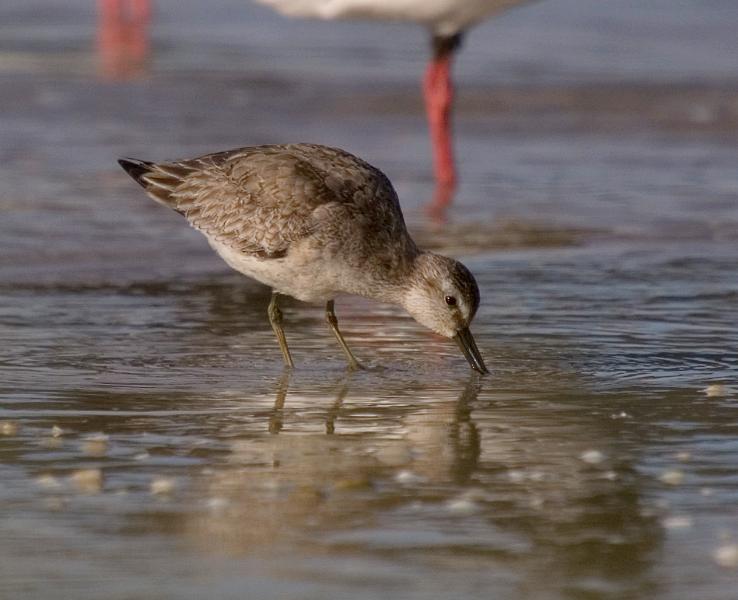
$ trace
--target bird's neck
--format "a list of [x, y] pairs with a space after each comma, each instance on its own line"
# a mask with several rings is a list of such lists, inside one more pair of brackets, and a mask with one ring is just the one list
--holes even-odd
[[381, 268], [375, 270], [362, 268], [362, 277], [353, 279], [352, 289], [344, 290], [376, 300], [404, 306], [408, 289], [414, 285], [419, 273], [419, 266], [424, 260], [423, 255], [429, 254], [418, 249], [410, 239], [409, 246], [400, 251], [395, 250], [390, 254], [383, 256], [377, 253], [373, 258], [381, 261]]
[[436, 259], [436, 255], [432, 252], [416, 249], [416, 253], [407, 261], [406, 267], [401, 279], [397, 281], [396, 303], [406, 308], [412, 291], [423, 285], [430, 267]]

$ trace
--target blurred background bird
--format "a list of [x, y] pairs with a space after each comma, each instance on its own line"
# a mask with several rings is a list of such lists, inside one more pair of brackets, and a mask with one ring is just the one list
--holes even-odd
[[260, 3], [270, 6], [287, 16], [329, 20], [340, 19], [371, 19], [415, 22], [428, 28], [431, 35], [432, 56], [426, 69], [423, 81], [423, 94], [433, 151], [434, 173], [437, 186], [435, 199], [431, 206], [441, 210], [451, 200], [457, 179], [451, 128], [451, 115], [454, 93], [451, 71], [453, 57], [460, 46], [464, 32], [474, 24], [514, 6], [526, 3], [532, 0], [255, 0]]

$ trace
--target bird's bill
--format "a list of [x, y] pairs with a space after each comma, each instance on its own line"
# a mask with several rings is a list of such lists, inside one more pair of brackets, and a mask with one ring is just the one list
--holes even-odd
[[485, 365], [479, 350], [471, 333], [469, 328], [463, 328], [458, 331], [454, 339], [469, 363], [472, 369], [482, 374], [490, 373]]

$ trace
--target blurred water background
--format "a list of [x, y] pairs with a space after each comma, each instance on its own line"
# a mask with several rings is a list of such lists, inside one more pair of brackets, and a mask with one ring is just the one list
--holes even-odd
[[[324, 23], [288, 20], [243, 0], [155, 2], [149, 52], [140, 39], [121, 55], [99, 41], [93, 1], [3, 0], [0, 11], [0, 598], [406, 598], [677, 599], [724, 600], [734, 597], [738, 578], [738, 146], [738, 5], [732, 0], [548, 0], [516, 9], [471, 31], [457, 60], [457, 145], [461, 185], [443, 223], [426, 215], [434, 184], [418, 81], [428, 55], [426, 32], [413, 26], [382, 23]], [[306, 140], [344, 147], [383, 169], [395, 183], [410, 226], [423, 243], [462, 258], [477, 276], [484, 302], [472, 328], [493, 375], [476, 379], [454, 346], [422, 329], [396, 308], [347, 297], [336, 304], [343, 331], [367, 371], [348, 375], [319, 307], [286, 302], [287, 333], [299, 368], [287, 377], [266, 316], [268, 290], [230, 271], [180, 218], [149, 201], [114, 162], [118, 157], [181, 158], [238, 146]]]

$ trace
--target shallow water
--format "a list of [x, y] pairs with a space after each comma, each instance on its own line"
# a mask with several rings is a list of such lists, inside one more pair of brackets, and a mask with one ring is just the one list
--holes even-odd
[[[459, 61], [461, 92], [457, 125], [462, 185], [444, 224], [427, 219], [423, 210], [432, 194], [427, 144], [416, 82], [424, 58], [421, 33], [403, 26], [296, 24], [241, 3], [226, 2], [204, 15], [199, 3], [159, 2], [151, 62], [135, 76], [111, 80], [94, 60], [91, 2], [70, 2], [63, 12], [44, 2], [6, 2], [0, 10], [0, 495], [0, 598], [379, 598], [730, 598], [738, 575], [738, 350], [738, 173], [735, 150], [738, 132], [733, 2], [681, 3], [667, 13], [622, 0], [600, 7], [573, 0], [549, 0], [475, 29]], [[395, 183], [413, 231], [424, 244], [459, 255], [477, 276], [484, 302], [472, 328], [492, 375], [475, 377], [453, 344], [424, 331], [396, 308], [349, 297], [336, 302], [343, 331], [367, 370], [349, 375], [319, 307], [286, 302], [287, 333], [298, 368], [287, 377], [265, 315], [269, 291], [228, 270], [181, 218], [150, 202], [114, 163], [117, 156], [178, 157], [247, 144], [306, 140], [345, 146], [386, 170]]]

